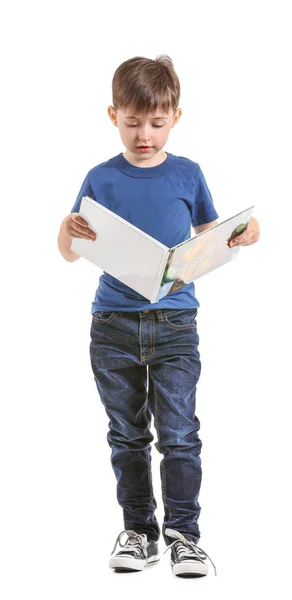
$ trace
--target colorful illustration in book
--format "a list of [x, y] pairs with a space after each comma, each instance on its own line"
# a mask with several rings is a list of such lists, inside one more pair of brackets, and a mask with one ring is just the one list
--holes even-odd
[[182, 243], [171, 250], [166, 266], [161, 283], [161, 287], [174, 282], [166, 294], [172, 293], [187, 284], [195, 280], [202, 272], [206, 273], [216, 268], [225, 262], [226, 254], [231, 251], [238, 251], [238, 248], [230, 248], [229, 244], [232, 239], [243, 232], [247, 226], [247, 223], [240, 225], [234, 229], [230, 237], [223, 242], [219, 242], [216, 234], [216, 230], [210, 232], [208, 242], [204, 239], [193, 237], [188, 244]]

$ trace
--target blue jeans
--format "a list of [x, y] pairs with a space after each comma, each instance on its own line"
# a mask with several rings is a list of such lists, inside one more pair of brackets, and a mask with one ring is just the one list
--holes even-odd
[[185, 309], [166, 309], [126, 312], [116, 311], [112, 312], [96, 311], [92, 316], [90, 350], [91, 365], [101, 401], [110, 420], [107, 438], [111, 451], [111, 462], [117, 481], [117, 499], [123, 511], [125, 529], [133, 529], [139, 533], [147, 533], [148, 539], [159, 540], [160, 528], [155, 515], [157, 504], [153, 492], [151, 468], [151, 443], [154, 438], [150, 430], [152, 414], [157, 435], [156, 449], [163, 455], [160, 465], [164, 519], [162, 532], [166, 545], [174, 541], [165, 535], [165, 529], [169, 527], [182, 533], [187, 539], [198, 542], [200, 537], [198, 519], [201, 508], [198, 501], [202, 475], [200, 454], [202, 443], [198, 436], [200, 422], [195, 414], [196, 402], [196, 387], [201, 371], [200, 355], [198, 349], [199, 339], [196, 320], [197, 308]]

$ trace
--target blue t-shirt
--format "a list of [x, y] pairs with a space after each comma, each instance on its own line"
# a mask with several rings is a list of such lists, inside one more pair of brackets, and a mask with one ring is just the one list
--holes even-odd
[[[85, 178], [71, 212], [79, 212], [82, 197], [87, 195], [170, 248], [192, 237], [191, 225], [196, 226], [216, 220], [218, 216], [209, 190], [199, 164], [187, 158], [168, 153], [165, 162], [153, 167], [140, 167], [132, 165], [121, 153], [116, 156], [92, 168]], [[91, 315], [96, 311], [136, 311], [161, 308], [192, 308], [201, 306], [195, 295], [195, 286], [192, 282], [152, 304], [146, 298], [104, 271], [100, 278], [91, 309]]]

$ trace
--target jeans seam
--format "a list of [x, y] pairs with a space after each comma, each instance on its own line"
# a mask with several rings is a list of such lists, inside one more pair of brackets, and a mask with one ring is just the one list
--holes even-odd
[[[116, 312], [112, 312], [112, 314], [106, 319], [99, 318], [92, 315], [92, 318], [95, 323], [105, 323], [103, 324], [111, 323], [116, 317], [118, 313]], [[108, 311], [99, 311], [102, 312], [110, 312]]]
[[[166, 502], [166, 470], [164, 462], [164, 456], [161, 463], [161, 476], [162, 496], [164, 507], [168, 512], [168, 518], [170, 519], [172, 516], [172, 510], [170, 506]], [[154, 411], [156, 423], [156, 427], [158, 443], [158, 448], [160, 448], [160, 444], [161, 438], [160, 439], [159, 420], [159, 408], [158, 403], [156, 398], [156, 394], [155, 385], [153, 385], [154, 407]], [[151, 369], [150, 365], [148, 369]]]
[[152, 502], [154, 498], [154, 494], [151, 475], [151, 470], [150, 459], [149, 454], [147, 448], [145, 448], [146, 459], [147, 463], [148, 475], [149, 484], [150, 492], [150, 502]]
[[[150, 317], [151, 321], [151, 348], [150, 353], [148, 353], [148, 355], [141, 354], [141, 359], [142, 361], [147, 360], [152, 356], [155, 350], [155, 335], [153, 335], [154, 332], [155, 322], [153, 317]], [[141, 322], [140, 325], [141, 327]]]
[[[154, 497], [153, 485], [152, 484], [151, 470], [150, 459], [147, 448], [145, 448], [146, 461], [147, 463], [148, 478], [150, 493], [150, 501], [152, 501]], [[150, 421], [148, 420], [147, 413], [147, 407], [148, 399], [147, 390], [145, 396], [146, 400], [146, 401], [143, 408], [143, 415], [145, 419], [145, 420], [149, 430], [150, 429], [149, 424], [150, 426]], [[141, 379], [142, 387], [144, 386], [143, 373], [143, 368], [141, 365], [140, 371], [140, 375]]]
[[170, 323], [169, 321], [165, 320], [164, 322], [169, 328], [177, 330], [182, 330], [187, 329], [190, 327], [196, 329], [197, 329], [197, 324], [189, 324], [175, 325]]

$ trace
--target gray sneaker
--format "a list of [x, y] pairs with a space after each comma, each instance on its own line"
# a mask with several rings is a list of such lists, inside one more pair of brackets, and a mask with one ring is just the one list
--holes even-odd
[[207, 575], [208, 571], [208, 566], [204, 562], [208, 557], [214, 568], [215, 574], [217, 576], [216, 568], [210, 557], [209, 557], [205, 551], [200, 548], [193, 542], [188, 540], [179, 532], [168, 528], [164, 531], [166, 535], [175, 539], [167, 548], [164, 553], [168, 551], [171, 547], [171, 564], [174, 575], [185, 577], [198, 577]]
[[[158, 542], [152, 540], [148, 541], [146, 534], [139, 534], [132, 530], [123, 530], [118, 536], [111, 554], [113, 554], [118, 543], [123, 549], [117, 552], [109, 561], [109, 566], [117, 571], [140, 571], [144, 569], [144, 567], [158, 562], [160, 558], [158, 548]], [[127, 534], [127, 540], [123, 545], [121, 542], [121, 538], [123, 534]]]

